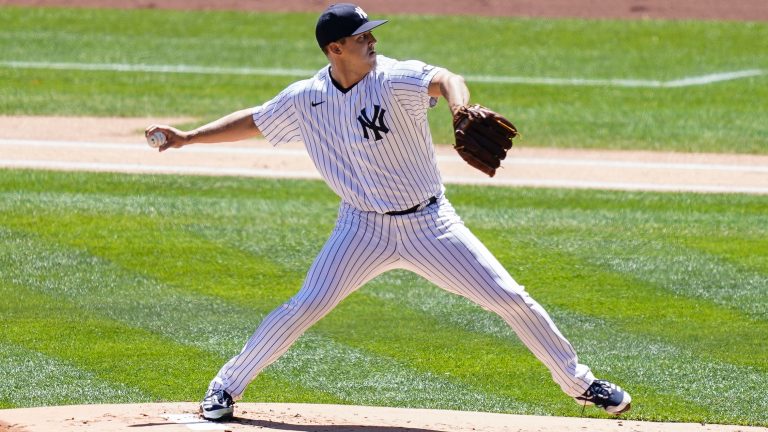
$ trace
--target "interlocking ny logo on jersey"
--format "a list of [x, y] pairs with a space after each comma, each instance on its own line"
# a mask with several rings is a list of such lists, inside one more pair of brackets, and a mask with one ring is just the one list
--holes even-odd
[[365, 108], [361, 109], [361, 115], [357, 117], [363, 128], [364, 138], [369, 139], [368, 129], [372, 130], [376, 141], [380, 140], [383, 138], [380, 132], [387, 133], [389, 132], [389, 128], [385, 125], [384, 120], [385, 109], [382, 109], [380, 105], [374, 105], [373, 114], [372, 118], [369, 117]]

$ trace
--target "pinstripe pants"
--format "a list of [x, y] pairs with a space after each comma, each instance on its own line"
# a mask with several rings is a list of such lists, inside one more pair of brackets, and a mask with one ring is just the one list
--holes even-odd
[[467, 229], [446, 198], [441, 196], [437, 204], [408, 215], [394, 216], [362, 211], [342, 203], [335, 228], [311, 267], [300, 291], [291, 299], [273, 311], [265, 318], [239, 354], [224, 365], [211, 383], [209, 390], [227, 390], [235, 399], [241, 398], [247, 385], [265, 368], [280, 357], [305, 331], [356, 289], [383, 272], [397, 268], [413, 271], [445, 290], [466, 297], [486, 309], [496, 313], [508, 323], [528, 349], [549, 369], [555, 382], [570, 396], [582, 395], [595, 378], [589, 368], [579, 363], [575, 351], [553, 322], [545, 310], [517, 283], [479, 240]]

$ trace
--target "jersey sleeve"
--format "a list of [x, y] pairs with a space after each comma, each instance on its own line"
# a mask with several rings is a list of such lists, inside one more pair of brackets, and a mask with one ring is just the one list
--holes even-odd
[[436, 67], [417, 60], [399, 61], [392, 67], [390, 79], [393, 91], [396, 98], [401, 105], [414, 117], [420, 119], [426, 116], [427, 109], [435, 105], [436, 101], [428, 95], [429, 84], [433, 78], [442, 68]]
[[290, 86], [284, 90], [271, 100], [259, 106], [253, 108], [252, 117], [254, 122], [264, 137], [274, 146], [286, 143], [295, 142], [303, 142], [303, 140], [295, 106], [295, 86]]

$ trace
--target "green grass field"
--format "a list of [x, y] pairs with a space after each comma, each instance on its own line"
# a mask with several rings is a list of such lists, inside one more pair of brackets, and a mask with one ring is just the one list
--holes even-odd
[[[80, 403], [197, 400], [218, 368], [239, 349], [265, 314], [289, 298], [298, 288], [309, 265], [333, 227], [338, 199], [320, 182], [225, 178], [65, 173], [0, 170], [0, 348], [0, 407]], [[447, 192], [466, 222], [553, 317], [597, 375], [617, 381], [634, 393], [632, 419], [768, 425], [768, 349], [764, 341], [768, 330], [768, 202], [761, 196], [636, 193], [464, 187], [451, 186]], [[342, 303], [251, 385], [245, 400], [342, 403], [578, 416], [582, 410], [559, 390], [546, 371], [498, 318], [458, 297], [446, 293], [410, 273], [395, 271], [376, 278]], [[603, 416], [597, 410], [587, 409], [587, 416]]]
[[[468, 76], [603, 79], [675, 80], [725, 72], [761, 70], [763, 75], [712, 84], [675, 88], [627, 88], [607, 86], [562, 86], [469, 82], [475, 100], [509, 115], [524, 133], [524, 146], [637, 149], [768, 154], [768, 45], [768, 23], [668, 21], [559, 20], [397, 16], [377, 31], [379, 52], [397, 58], [418, 58]], [[300, 77], [239, 75], [56, 70], [45, 67], [12, 67], [10, 62], [150, 65], [317, 70], [326, 63], [314, 40], [315, 14], [263, 14], [235, 12], [182, 12], [147, 10], [32, 9], [0, 7], [0, 114], [159, 116], [182, 115], [211, 120], [243, 107], [258, 105]], [[448, 112], [444, 105], [430, 116], [437, 142], [451, 142]]]
[[[320, 182], [206, 177], [93, 174], [0, 169], [0, 407], [95, 403], [198, 400], [221, 364], [237, 352], [263, 316], [294, 294], [333, 225], [339, 200]], [[449, 186], [448, 195], [468, 225], [548, 311], [598, 376], [617, 381], [633, 393], [633, 409], [626, 418], [768, 426], [768, 200], [765, 196], [641, 193]], [[314, 14], [89, 10], [0, 7], [0, 115], [190, 116], [206, 121], [270, 98], [297, 76], [72, 70], [72, 64], [179, 65], [207, 67], [317, 70], [326, 62], [313, 41]], [[347, 299], [251, 385], [244, 400], [357, 404], [579, 416], [582, 409], [560, 392], [545, 370], [497, 317], [405, 271], [383, 274]], [[768, 23], [507, 19], [399, 16], [376, 32], [381, 53], [400, 58], [418, 58], [465, 75], [555, 78], [669, 80], [743, 70], [768, 70]], [[768, 154], [768, 74], [736, 80], [682, 88], [640, 88], [470, 82], [474, 100], [506, 112], [525, 134], [520, 146], [640, 149]], [[437, 141], [449, 142], [448, 110], [443, 105], [430, 116]], [[590, 408], [586, 416], [604, 416]]]

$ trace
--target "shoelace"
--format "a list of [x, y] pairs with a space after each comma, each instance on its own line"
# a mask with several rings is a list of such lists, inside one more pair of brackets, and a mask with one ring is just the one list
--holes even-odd
[[[613, 393], [613, 389], [608, 385], [604, 383], [600, 382], [600, 383], [597, 382], [592, 385], [588, 391], [593, 393], [597, 397], [604, 399], [609, 399], [612, 393]], [[592, 391], [594, 386], [595, 388], [596, 391]]]
[[215, 391], [206, 397], [203, 404], [210, 407], [214, 405], [224, 405], [225, 396], [223, 391], [219, 390], [220, 391]]
[[579, 398], [583, 401], [581, 413], [581, 417], [583, 417], [588, 400], [593, 399], [593, 396], [606, 400], [610, 399], [613, 389], [609, 384], [602, 382], [595, 381], [586, 391], [583, 398]]

